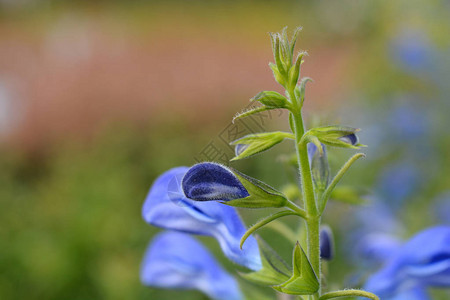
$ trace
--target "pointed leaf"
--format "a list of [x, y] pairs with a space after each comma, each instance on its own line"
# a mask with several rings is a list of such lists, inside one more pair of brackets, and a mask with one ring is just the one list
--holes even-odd
[[258, 284], [269, 286], [281, 284], [289, 279], [289, 274], [292, 272], [285, 261], [264, 241], [261, 238], [257, 237], [258, 243], [260, 247], [260, 251], [262, 263], [262, 269], [256, 272], [246, 273], [239, 273], [242, 277], [248, 280]]
[[297, 243], [294, 249], [293, 258], [293, 273], [291, 278], [287, 281], [277, 286], [272, 287], [281, 292], [289, 294], [300, 295], [309, 295], [313, 294], [318, 291], [320, 285], [317, 276], [314, 271], [304, 251], [303, 251], [298, 242]]

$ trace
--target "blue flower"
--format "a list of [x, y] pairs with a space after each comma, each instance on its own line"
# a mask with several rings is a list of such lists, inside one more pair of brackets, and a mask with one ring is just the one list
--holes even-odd
[[141, 267], [140, 277], [143, 284], [148, 286], [175, 289], [196, 289], [201, 291], [214, 300], [239, 300], [243, 298], [236, 280], [219, 265], [211, 254], [198, 242], [193, 238], [186, 234], [178, 232], [164, 232], [155, 237], [153, 241], [148, 248]]
[[416, 191], [420, 189], [421, 181], [420, 173], [417, 167], [407, 162], [403, 162], [388, 166], [383, 171], [378, 182], [378, 186], [377, 190], [380, 194], [381, 198], [387, 200], [393, 208], [400, 208], [404, 201], [413, 195]]
[[[218, 241], [224, 253], [230, 260], [254, 270], [259, 270], [262, 266], [258, 245], [254, 237], [249, 237], [241, 250], [239, 246], [241, 237], [245, 234], [246, 229], [235, 208], [213, 201], [194, 201], [185, 195], [182, 185], [183, 178], [189, 171], [189, 167], [177, 167], [166, 172], [156, 179], [145, 201], [142, 212], [146, 222], [158, 227], [190, 233], [215, 237]], [[208, 184], [193, 176], [189, 176], [184, 179], [190, 185], [185, 189], [191, 194], [205, 198], [206, 193], [215, 197], [221, 194], [226, 195], [228, 200], [236, 192], [244, 193], [239, 185], [229, 187], [237, 182], [227, 174], [219, 173], [216, 177], [212, 173], [209, 183], [213, 188], [208, 190]], [[212, 182], [214, 178], [218, 180], [223, 179], [222, 185]], [[204, 189], [194, 188], [194, 182]], [[196, 164], [193, 168], [198, 168]], [[217, 177], [222, 175], [225, 177]]]
[[399, 292], [399, 293], [392, 297], [387, 298], [383, 298], [383, 300], [427, 300], [431, 299], [428, 294], [426, 288], [420, 285], [416, 285], [418, 286], [413, 286], [412, 288]]
[[429, 39], [424, 32], [408, 30], [403, 30], [396, 38], [391, 45], [391, 53], [394, 59], [400, 66], [408, 71], [414, 72], [421, 71], [432, 70], [434, 67], [434, 58], [437, 53]]
[[436, 226], [423, 231], [419, 233], [398, 249], [387, 261], [383, 268], [369, 278], [366, 284], [365, 289], [374, 293], [383, 299], [393, 296], [418, 285], [422, 286], [445, 287], [450, 286], [450, 227], [446, 226]]
[[349, 245], [348, 252], [352, 259], [357, 259], [359, 265], [362, 261], [368, 268], [378, 266], [386, 261], [403, 243], [398, 237], [403, 234], [404, 229], [388, 206], [382, 202], [377, 198], [372, 198], [368, 205], [364, 205], [357, 208], [354, 214], [355, 219], [349, 225], [353, 229], [347, 228], [347, 232], [351, 230], [351, 234], [348, 235], [348, 242], [345, 244]]

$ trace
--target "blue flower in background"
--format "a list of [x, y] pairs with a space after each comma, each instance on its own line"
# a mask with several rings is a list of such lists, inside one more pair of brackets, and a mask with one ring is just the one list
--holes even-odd
[[210, 253], [198, 242], [193, 238], [186, 234], [178, 232], [165, 232], [156, 236], [153, 241], [149, 246], [142, 264], [140, 277], [143, 284], [148, 286], [175, 289], [196, 289], [201, 291], [214, 300], [239, 300], [243, 298], [236, 280], [221, 267]]
[[[219, 195], [225, 195], [225, 201], [235, 196], [246, 193], [239, 181], [235, 180], [221, 170], [215, 169], [219, 165], [206, 163], [197, 165], [191, 168], [199, 171], [199, 166], [214, 165], [213, 170], [217, 171], [217, 174], [210, 173], [210, 178], [192, 176], [192, 170], [184, 180], [183, 177], [191, 170], [187, 167], [179, 167], [169, 170], [156, 179], [145, 201], [142, 212], [146, 222], [158, 227], [190, 233], [215, 237], [218, 241], [224, 253], [230, 260], [254, 270], [259, 270], [262, 266], [258, 245], [254, 237], [249, 237], [241, 250], [239, 246], [241, 237], [246, 233], [246, 228], [235, 208], [213, 201], [195, 201], [187, 197], [183, 189], [192, 195], [201, 197], [206, 200], [208, 195], [215, 198]], [[186, 183], [183, 187], [182, 180]]]
[[431, 299], [428, 294], [426, 288], [420, 285], [418, 285], [406, 290], [402, 291], [394, 296], [387, 298], [381, 298], [384, 300], [427, 300]]
[[426, 71], [434, 68], [434, 57], [436, 56], [436, 52], [429, 39], [423, 31], [403, 30], [396, 37], [392, 42], [390, 51], [393, 58], [399, 65], [401, 67], [411, 72]]
[[379, 199], [375, 198], [367, 205], [359, 207], [354, 214], [356, 218], [355, 222], [350, 225], [354, 228], [349, 236], [349, 241], [347, 244], [352, 245], [349, 251], [351, 255], [368, 264], [368, 266], [379, 265], [391, 256], [393, 252], [399, 248], [402, 242], [398, 237], [402, 235], [404, 229], [395, 216], [390, 208]]
[[[428, 287], [450, 287], [450, 227], [446, 226], [437, 226], [425, 230], [419, 233], [403, 245], [389, 257], [382, 269], [370, 277], [365, 285], [365, 289], [378, 295], [383, 299], [396, 296], [417, 286]], [[428, 299], [426, 298], [416, 298], [419, 299]]]
[[390, 206], [397, 209], [400, 208], [404, 201], [415, 193], [420, 188], [421, 180], [421, 174], [418, 168], [412, 164], [407, 162], [403, 162], [389, 165], [383, 170], [377, 185], [377, 191], [380, 195], [382, 199], [387, 201]]
[[420, 145], [420, 143], [426, 143], [425, 139], [429, 139], [431, 131], [431, 123], [429, 111], [417, 97], [417, 96], [405, 94], [393, 100], [394, 106], [389, 109], [388, 126], [390, 128], [389, 135], [393, 140], [399, 143], [407, 142], [411, 144]]

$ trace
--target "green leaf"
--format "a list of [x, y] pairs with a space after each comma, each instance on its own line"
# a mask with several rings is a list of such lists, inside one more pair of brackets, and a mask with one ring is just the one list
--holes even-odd
[[323, 212], [326, 206], [328, 199], [329, 199], [332, 192], [341, 179], [351, 166], [354, 162], [360, 158], [365, 157], [365, 154], [361, 153], [356, 153], [358, 154], [353, 155], [342, 167], [335, 176], [327, 188], [324, 192], [319, 200], [319, 212]]
[[289, 138], [294, 139], [294, 137], [291, 133], [281, 132], [270, 132], [266, 133], [249, 134], [243, 137], [230, 143], [232, 145], [236, 145], [236, 157], [232, 158], [232, 160], [237, 160], [245, 158], [259, 153], [267, 150], [279, 143], [281, 143], [285, 138]]
[[243, 278], [258, 284], [269, 286], [278, 285], [288, 280], [291, 273], [292, 272], [286, 262], [266, 243], [258, 237], [257, 238], [261, 256], [262, 264], [262, 269], [258, 271], [249, 273], [239, 273]]
[[287, 281], [279, 285], [272, 287], [281, 292], [289, 294], [300, 295], [311, 295], [317, 292], [320, 285], [317, 276], [314, 271], [304, 251], [297, 242], [294, 249], [293, 258], [293, 273], [291, 278]]
[[297, 213], [293, 211], [289, 210], [285, 210], [285, 211], [278, 212], [268, 216], [260, 220], [249, 228], [242, 237], [240, 241], [240, 246], [241, 250], [244, 243], [248, 237], [259, 229], [271, 222], [279, 218], [286, 216], [293, 215], [297, 215]]
[[273, 91], [265, 91], [258, 93], [258, 94], [250, 100], [254, 101], [258, 101], [267, 107], [272, 108], [289, 108], [289, 103], [288, 99], [277, 92]]
[[263, 182], [239, 172], [239, 171], [230, 168], [233, 172], [238, 178], [250, 195], [248, 197], [227, 201], [222, 203], [230, 206], [250, 208], [282, 207], [286, 206], [287, 200], [285, 196], [280, 192], [271, 187]]

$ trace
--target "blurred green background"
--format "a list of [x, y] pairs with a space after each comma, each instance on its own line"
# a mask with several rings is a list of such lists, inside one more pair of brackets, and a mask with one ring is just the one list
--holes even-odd
[[[419, 182], [424, 182], [421, 189], [415, 192], [400, 214], [409, 236], [416, 231], [439, 222], [432, 212], [433, 200], [448, 189], [450, 181], [448, 119], [450, 5], [448, 1], [153, 1], [74, 1], [0, 0], [0, 299], [192, 299], [207, 299], [199, 293], [160, 290], [143, 287], [139, 281], [139, 265], [147, 244], [158, 230], [146, 224], [141, 217], [141, 207], [152, 181], [170, 167], [194, 164], [200, 152], [229, 125], [234, 114], [247, 106], [249, 99], [261, 90], [278, 89], [267, 63], [272, 60], [268, 31], [304, 26], [297, 48], [309, 51], [301, 74], [315, 79], [308, 88], [305, 108], [308, 124], [341, 123], [363, 128], [361, 142], [368, 145], [368, 158], [357, 166], [345, 180], [370, 194], [385, 166], [393, 165], [414, 149], [432, 144], [408, 162], [420, 168]], [[280, 188], [289, 180], [279, 156], [290, 149], [287, 144], [273, 151], [232, 165], [240, 170]], [[337, 233], [338, 258], [330, 264], [330, 286], [341, 285], [359, 265], [345, 256], [344, 237]], [[335, 203], [324, 218], [328, 223], [341, 226], [352, 212], [349, 205]], [[419, 117], [403, 121], [399, 116], [388, 122], [391, 111], [413, 106]], [[267, 128], [288, 128], [285, 114], [267, 121]], [[216, 242], [202, 238], [232, 273], [233, 266], [224, 260]], [[338, 151], [332, 155], [334, 170], [349, 153]], [[250, 224], [262, 213], [243, 211], [244, 219]], [[282, 240], [278, 250], [288, 257], [292, 246]], [[268, 228], [260, 234], [274, 243], [273, 233]], [[423, 122], [420, 133], [406, 131]]]

